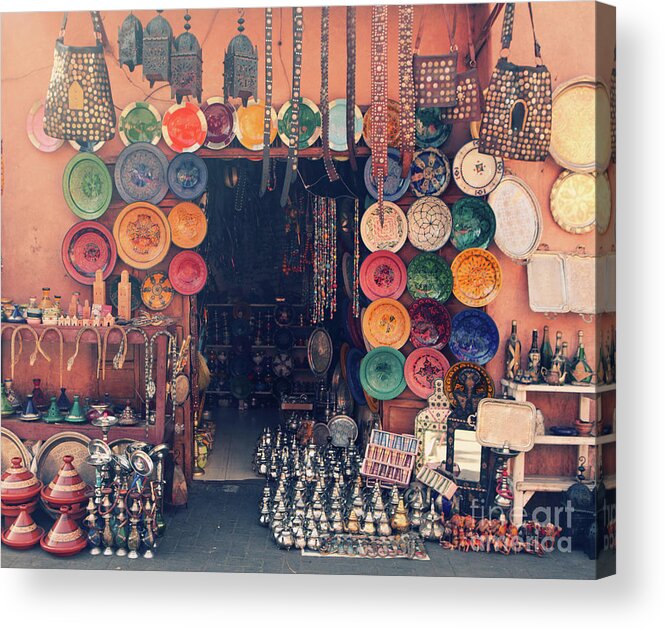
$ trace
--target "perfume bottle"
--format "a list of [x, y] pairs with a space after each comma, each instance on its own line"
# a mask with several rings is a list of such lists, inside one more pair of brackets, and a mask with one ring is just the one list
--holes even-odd
[[511, 334], [506, 343], [505, 356], [505, 378], [511, 381], [515, 379], [520, 368], [521, 356], [521, 343], [517, 335], [517, 322], [513, 319]]

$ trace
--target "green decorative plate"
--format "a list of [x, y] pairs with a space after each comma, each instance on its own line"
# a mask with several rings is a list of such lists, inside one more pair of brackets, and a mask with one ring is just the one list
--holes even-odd
[[112, 179], [107, 167], [101, 159], [90, 153], [78, 153], [68, 162], [63, 175], [63, 194], [68, 205], [74, 214], [84, 219], [96, 219], [103, 215], [109, 206], [111, 200], [113, 188]]
[[453, 274], [447, 262], [440, 256], [434, 253], [427, 252], [419, 254], [409, 262], [407, 273], [407, 288], [413, 299], [431, 298], [443, 303], [449, 299], [453, 286]]
[[445, 143], [451, 134], [452, 129], [452, 125], [445, 123], [445, 118], [443, 109], [439, 108], [417, 108], [415, 112], [415, 145], [421, 148], [434, 147], [438, 147]]
[[125, 146], [138, 142], [146, 142], [156, 145], [162, 137], [162, 126], [161, 115], [157, 109], [149, 103], [141, 101], [135, 101], [125, 107], [120, 116], [118, 123], [118, 134]]
[[364, 391], [378, 400], [388, 400], [393, 399], [402, 393], [406, 387], [404, 372], [405, 356], [398, 351], [389, 347], [379, 347], [369, 352], [362, 360], [360, 368], [360, 378]]
[[489, 204], [482, 199], [473, 197], [463, 197], [453, 204], [451, 211], [453, 222], [450, 241], [459, 252], [471, 248], [477, 248], [486, 249], [494, 238], [496, 227], [496, 219], [493, 211]]
[[[308, 98], [300, 98], [299, 125], [299, 149], [304, 149], [312, 146], [321, 135], [321, 116], [320, 111], [316, 104]], [[283, 143], [287, 146], [289, 145], [289, 123], [291, 115], [291, 104], [288, 100], [281, 108], [278, 114], [278, 133]]]

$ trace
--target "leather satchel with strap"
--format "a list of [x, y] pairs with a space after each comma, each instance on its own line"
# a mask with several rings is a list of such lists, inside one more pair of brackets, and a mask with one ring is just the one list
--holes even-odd
[[413, 66], [416, 107], [445, 107], [454, 106], [457, 101], [457, 67], [458, 51], [455, 42], [455, 36], [457, 17], [456, 8], [454, 8], [452, 27], [447, 19], [445, 7], [442, 7], [450, 43], [450, 54], [424, 56], [418, 55], [420, 48], [424, 26], [426, 7], [424, 7], [421, 17], [414, 50]]
[[552, 115], [552, 98], [551, 75], [548, 69], [542, 62], [541, 49], [536, 37], [532, 5], [528, 2], [528, 7], [533, 35], [536, 66], [518, 66], [508, 61], [507, 57], [512, 39], [515, 7], [515, 3], [507, 3], [505, 11], [502, 32], [502, 51], [491, 78], [479, 134], [479, 152], [504, 158], [526, 161], [543, 161], [548, 156], [551, 135]]

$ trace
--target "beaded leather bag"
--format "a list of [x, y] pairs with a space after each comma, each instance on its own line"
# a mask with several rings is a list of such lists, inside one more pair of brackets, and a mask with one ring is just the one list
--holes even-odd
[[44, 131], [51, 137], [82, 142], [96, 142], [108, 140], [114, 137], [115, 133], [116, 118], [102, 42], [102, 27], [99, 12], [91, 11], [92, 21], [96, 39], [96, 45], [81, 47], [66, 45], [64, 39], [68, 13], [64, 13], [60, 32], [55, 44], [53, 68], [45, 102]]
[[534, 42], [534, 50], [537, 66], [518, 66], [508, 61], [507, 57], [512, 37], [515, 3], [508, 3], [505, 10], [502, 33], [502, 52], [491, 77], [479, 134], [479, 152], [510, 159], [529, 161], [543, 161], [548, 154], [551, 134], [552, 116], [552, 98], [551, 75], [546, 66], [542, 63], [541, 50], [536, 36], [531, 3], [528, 3]]

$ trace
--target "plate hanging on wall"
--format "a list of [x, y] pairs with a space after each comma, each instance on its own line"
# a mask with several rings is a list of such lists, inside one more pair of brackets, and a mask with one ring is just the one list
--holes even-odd
[[406, 382], [404, 378], [404, 370], [405, 358], [399, 351], [391, 347], [378, 347], [367, 354], [362, 360], [360, 367], [360, 380], [365, 391], [378, 400], [388, 400], [393, 399], [402, 393], [406, 387]]
[[[388, 171], [384, 181], [384, 200], [393, 202], [398, 200], [405, 194], [409, 187], [410, 179], [408, 175], [404, 178], [401, 177], [401, 163], [399, 150], [393, 148], [389, 148], [387, 153], [388, 157]], [[372, 198], [377, 199], [378, 193], [376, 181], [372, 174], [372, 157], [370, 156], [365, 165], [364, 172], [364, 180], [367, 191]]]
[[155, 271], [147, 275], [144, 279], [141, 285], [141, 298], [144, 305], [152, 310], [159, 311], [168, 307], [173, 299], [175, 292], [167, 274], [161, 271]]
[[[400, 115], [401, 107], [399, 102], [392, 99], [388, 99], [387, 106], [387, 143], [389, 147], [399, 147], [401, 134], [400, 119]], [[371, 130], [372, 122], [371, 107], [366, 110], [363, 120], [363, 129], [362, 134], [367, 146], [371, 147]]]
[[407, 309], [399, 302], [394, 299], [384, 298], [372, 302], [367, 308], [362, 318], [362, 330], [368, 341], [372, 347], [387, 346], [399, 349], [407, 342], [410, 332], [410, 319]]
[[167, 218], [159, 208], [149, 203], [138, 202], [129, 205], [119, 214], [114, 223], [113, 233], [119, 256], [128, 265], [138, 269], [148, 269], [157, 265], [166, 257], [171, 243], [170, 227]]
[[416, 108], [415, 117], [415, 144], [420, 148], [438, 147], [445, 143], [449, 137], [452, 130], [452, 124], [446, 123], [445, 121], [443, 109], [439, 108]]
[[452, 218], [452, 231], [450, 241], [457, 250], [462, 251], [469, 248], [487, 248], [494, 237], [496, 229], [496, 219], [494, 213], [488, 203], [482, 199], [468, 196], [460, 199], [454, 203], [451, 210]]
[[411, 188], [416, 196], [440, 196], [447, 188], [451, 179], [451, 171], [450, 164], [447, 157], [437, 149], [433, 148], [426, 148], [415, 152], [411, 166]]
[[371, 251], [384, 250], [396, 252], [406, 243], [408, 229], [406, 217], [400, 207], [388, 201], [384, 201], [384, 222], [381, 226], [379, 214], [379, 203], [375, 203], [365, 210], [361, 218], [360, 233], [364, 244]]
[[495, 299], [500, 291], [502, 283], [502, 274], [500, 265], [496, 257], [490, 252], [484, 249], [472, 248], [459, 253], [453, 261], [451, 266], [454, 279], [453, 292], [456, 298], [462, 303], [468, 306], [477, 308], [485, 306]]
[[71, 277], [81, 284], [92, 285], [95, 280], [95, 272], [102, 269], [104, 281], [109, 277], [115, 265], [117, 258], [117, 251], [115, 242], [111, 233], [104, 225], [95, 221], [82, 221], [72, 226], [64, 236], [61, 253], [65, 268]]
[[484, 368], [474, 363], [464, 361], [452, 365], [444, 377], [444, 392], [454, 410], [453, 416], [459, 418], [465, 418], [476, 412], [478, 404], [481, 399], [493, 397], [495, 392], [493, 380]]
[[197, 252], [186, 250], [179, 253], [174, 256], [169, 265], [168, 275], [172, 285], [177, 292], [183, 295], [192, 295], [196, 294], [202, 290], [206, 284], [208, 272], [206, 262]]
[[408, 234], [409, 242], [417, 249], [430, 252], [440, 250], [450, 238], [452, 227], [452, 217], [450, 209], [440, 198], [431, 196], [424, 196], [419, 198], [412, 204], [407, 212]]
[[78, 152], [85, 153], [95, 153], [99, 151], [104, 145], [106, 141], [93, 142], [95, 143], [89, 141], [79, 142], [75, 140], [68, 140], [69, 144], [73, 148]]
[[166, 143], [170, 149], [177, 153], [193, 152], [202, 147], [205, 142], [207, 133], [207, 121], [201, 109], [191, 101], [179, 104], [173, 104], [164, 115], [162, 121], [162, 134]]
[[167, 176], [168, 160], [162, 151], [149, 143], [143, 142], [129, 144], [118, 156], [114, 172], [115, 185], [125, 203], [131, 203], [139, 201], [157, 204], [162, 201], [168, 190]]
[[29, 138], [34, 147], [43, 152], [50, 153], [56, 151], [62, 147], [64, 143], [64, 139], [52, 138], [45, 133], [43, 128], [44, 116], [44, 105], [42, 100], [37, 100], [31, 108], [28, 114], [26, 122], [26, 130]]
[[328, 332], [323, 328], [316, 328], [309, 336], [307, 348], [307, 355], [309, 367], [313, 374], [319, 377], [325, 376], [331, 365], [333, 354], [333, 347], [331, 338]]
[[424, 347], [441, 350], [448, 342], [450, 337], [452, 324], [450, 315], [444, 305], [434, 299], [422, 298], [414, 301], [408, 309], [411, 320], [411, 327], [410, 340], [416, 349]]
[[340, 414], [334, 416], [328, 421], [327, 425], [329, 429], [332, 440], [332, 445], [336, 447], [347, 447], [356, 441], [358, 434], [358, 428], [356, 423], [349, 415]]
[[410, 390], [417, 396], [421, 398], [426, 399], [434, 393], [434, 381], [437, 379], [443, 379], [450, 366], [449, 362], [441, 352], [435, 349], [422, 347], [413, 351], [406, 357], [404, 368], [404, 372], [406, 383]]
[[[340, 152], [348, 149], [347, 143], [346, 110], [346, 99], [341, 98], [329, 101], [329, 145], [331, 150]], [[354, 138], [356, 144], [362, 135], [363, 123], [363, 117], [359, 107], [355, 104], [355, 131]]]
[[604, 233], [608, 228], [611, 217], [611, 191], [609, 179], [606, 172], [600, 173], [577, 173], [569, 171], [563, 171], [553, 185], [550, 195], [550, 207], [552, 216], [558, 225], [567, 232], [575, 234], [581, 234], [593, 231], [594, 225], [599, 233]]
[[[129, 279], [131, 287], [130, 310], [134, 311], [141, 305], [141, 283], [137, 278], [132, 275], [129, 275]], [[118, 286], [121, 280], [121, 275], [114, 275], [109, 280], [109, 299], [112, 305], [117, 311], [118, 303]]]
[[404, 262], [394, 253], [387, 251], [376, 251], [368, 256], [361, 265], [359, 275], [360, 285], [365, 295], [371, 300], [386, 298], [398, 299], [405, 290], [407, 281], [407, 271]]
[[202, 209], [196, 204], [189, 202], [182, 202], [175, 206], [170, 212], [168, 216], [168, 220], [171, 230], [172, 243], [183, 249], [192, 249], [199, 246], [206, 237], [207, 229], [207, 219]]
[[449, 348], [458, 360], [472, 362], [483, 365], [490, 361], [496, 354], [499, 344], [499, 333], [496, 325], [492, 318], [481, 310], [467, 309], [456, 314], [452, 321], [452, 332], [449, 343]]
[[442, 257], [434, 253], [421, 253], [412, 259], [407, 270], [408, 277], [407, 284], [407, 289], [414, 299], [431, 298], [443, 303], [448, 300], [451, 294], [453, 285], [453, 274], [450, 267]]
[[208, 170], [205, 161], [196, 155], [188, 154], [180, 154], [169, 163], [167, 176], [168, 180], [168, 185], [176, 197], [185, 200], [191, 200], [198, 199], [206, 190], [208, 178]]
[[66, 201], [73, 213], [81, 218], [90, 220], [98, 218], [104, 214], [110, 205], [112, 195], [113, 185], [108, 169], [102, 160], [89, 153], [78, 153], [68, 163], [63, 174], [63, 193]]
[[207, 131], [205, 147], [214, 150], [219, 150], [228, 146], [236, 136], [237, 121], [235, 108], [232, 104], [225, 102], [222, 97], [210, 97], [206, 101], [202, 108], [207, 124]]
[[453, 176], [458, 187], [463, 193], [472, 196], [485, 196], [495, 189], [503, 177], [504, 169], [504, 162], [502, 158], [478, 152], [479, 140], [473, 140], [460, 148], [456, 154], [453, 163]]
[[142, 101], [135, 101], [125, 107], [119, 117], [118, 122], [118, 134], [122, 142], [127, 146], [134, 143], [143, 142], [157, 145], [162, 135], [162, 122], [161, 115], [157, 109], [150, 103]]
[[[238, 140], [245, 148], [255, 151], [262, 151], [264, 144], [264, 104], [261, 100], [249, 99], [247, 106], [241, 106], [237, 109], [236, 114], [237, 125], [236, 132], [236, 136]], [[271, 123], [270, 142], [272, 143], [277, 135], [277, 115], [273, 107], [271, 110]]]
[[[319, 108], [314, 102], [307, 98], [300, 97], [298, 149], [302, 150], [311, 146], [318, 140], [321, 134], [321, 114]], [[280, 138], [285, 145], [289, 147], [289, 129], [292, 109], [290, 100], [287, 100], [281, 107], [277, 117], [277, 127]]]

